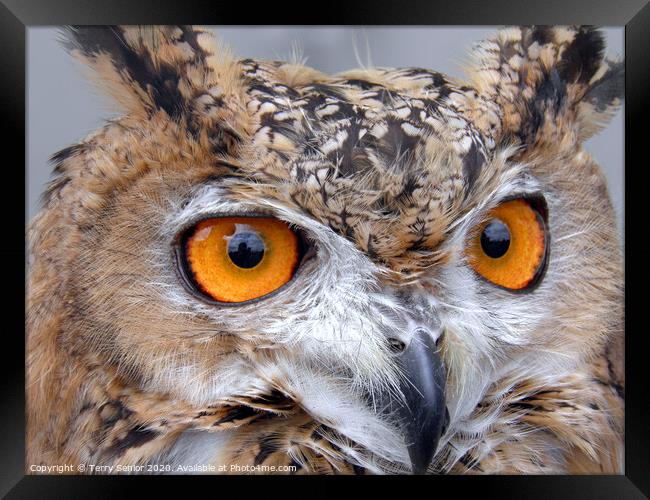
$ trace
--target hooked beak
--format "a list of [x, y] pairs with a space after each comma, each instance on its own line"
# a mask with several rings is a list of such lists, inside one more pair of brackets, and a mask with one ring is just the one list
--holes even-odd
[[398, 401], [391, 397], [390, 405], [403, 431], [414, 475], [425, 473], [435, 454], [439, 440], [448, 423], [448, 415], [445, 404], [445, 370], [437, 348], [430, 333], [424, 329], [419, 328], [414, 331], [412, 341], [401, 353], [397, 354], [398, 362], [406, 379], [400, 384], [404, 399]]

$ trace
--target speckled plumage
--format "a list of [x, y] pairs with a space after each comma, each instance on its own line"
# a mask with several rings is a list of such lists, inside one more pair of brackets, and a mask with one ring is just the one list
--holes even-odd
[[[475, 48], [468, 83], [426, 69], [361, 69], [330, 77], [300, 64], [236, 59], [205, 30], [186, 27], [84, 27], [67, 30], [69, 50], [88, 65], [97, 81], [120, 103], [125, 115], [54, 157], [56, 175], [28, 232], [31, 251], [27, 327], [28, 463], [292, 465], [301, 473], [408, 472], [408, 459], [401, 436], [362, 397], [399, 384], [385, 339], [412, 324], [441, 329], [450, 421], [429, 472], [515, 473], [620, 472], [623, 466], [622, 267], [613, 214], [601, 170], [580, 145], [608, 120], [622, 99], [623, 63], [603, 60], [603, 37], [592, 27], [508, 27]], [[317, 256], [304, 264], [293, 282], [272, 297], [251, 305], [219, 307], [201, 302], [183, 290], [174, 269], [170, 245], [181, 229], [201, 217], [217, 213], [268, 213], [303, 229], [317, 248]], [[542, 192], [548, 206], [551, 248], [547, 273], [536, 290], [518, 294], [499, 289], [472, 273], [464, 253], [468, 237], [490, 208], [509, 196]]]

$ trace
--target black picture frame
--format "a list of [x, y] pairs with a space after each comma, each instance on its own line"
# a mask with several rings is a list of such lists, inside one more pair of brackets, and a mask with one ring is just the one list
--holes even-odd
[[[14, 214], [21, 201], [27, 215], [27, 205], [25, 173], [20, 171], [20, 161], [25, 167], [26, 113], [25, 83], [26, 31], [29, 26], [79, 24], [250, 24], [424, 25], [590, 24], [625, 27], [626, 86], [625, 113], [625, 165], [632, 165], [632, 158], [641, 158], [640, 163], [629, 169], [625, 184], [626, 222], [634, 219], [629, 214], [645, 214], [647, 209], [637, 205], [645, 198], [634, 190], [644, 189], [641, 176], [647, 163], [647, 141], [644, 123], [647, 119], [650, 85], [650, 6], [647, 0], [630, 0], [623, 3], [610, 0], [476, 0], [391, 2], [382, 0], [355, 2], [330, 1], [306, 8], [306, 4], [270, 4], [253, 14], [253, 6], [236, 3], [222, 4], [213, 0], [156, 1], [112, 0], [0, 0], [0, 51], [3, 118], [0, 122], [4, 141], [2, 224], [5, 240], [0, 248], [3, 266], [5, 327], [3, 340], [9, 344], [3, 351], [2, 403], [0, 407], [2, 443], [0, 450], [0, 495], [13, 498], [90, 496], [94, 498], [112, 497], [132, 489], [135, 481], [147, 481], [147, 485], [166, 485], [169, 478], [160, 482], [144, 478], [100, 477], [24, 476], [25, 344], [19, 328], [24, 329], [24, 303], [18, 290], [24, 290], [26, 262], [24, 239], [26, 226]], [[423, 485], [431, 495], [441, 493], [436, 489], [444, 483], [456, 495], [469, 492], [501, 498], [646, 498], [650, 493], [650, 461], [649, 388], [646, 366], [649, 353], [639, 321], [634, 320], [636, 307], [631, 297], [643, 298], [643, 272], [625, 273], [626, 293], [626, 343], [625, 476], [466, 476], [394, 477], [389, 480], [435, 481], [435, 485]], [[625, 269], [643, 269], [643, 264], [635, 256], [633, 240], [640, 231], [626, 224]], [[230, 486], [249, 487], [253, 478], [201, 477], [201, 486], [227, 480]], [[290, 478], [299, 489], [309, 486], [297, 478]], [[387, 478], [363, 478], [364, 485]], [[22, 180], [26, 190], [17, 189]]]

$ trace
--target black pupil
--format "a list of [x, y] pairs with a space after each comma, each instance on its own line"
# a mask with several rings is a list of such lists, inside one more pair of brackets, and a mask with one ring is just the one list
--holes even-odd
[[504, 256], [510, 245], [510, 232], [506, 224], [497, 219], [493, 219], [484, 229], [481, 235], [481, 246], [486, 255], [492, 258], [498, 258]]
[[238, 233], [231, 237], [228, 243], [228, 254], [233, 263], [240, 268], [252, 268], [260, 263], [264, 255], [265, 247], [263, 240], [257, 233], [251, 231]]

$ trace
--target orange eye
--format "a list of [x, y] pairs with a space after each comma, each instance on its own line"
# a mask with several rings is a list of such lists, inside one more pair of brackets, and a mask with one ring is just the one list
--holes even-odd
[[545, 223], [539, 212], [525, 199], [516, 199], [503, 203], [492, 210], [485, 222], [480, 225], [468, 248], [469, 262], [476, 272], [496, 285], [513, 290], [522, 290], [535, 284], [541, 276], [544, 266], [547, 242]]
[[216, 301], [223, 302], [243, 302], [264, 296], [284, 285], [293, 277], [298, 264], [300, 252], [300, 242], [298, 236], [286, 223], [273, 218], [257, 217], [226, 217], [208, 219], [200, 222], [191, 230], [185, 244], [185, 263], [195, 283], [201, 291]]

